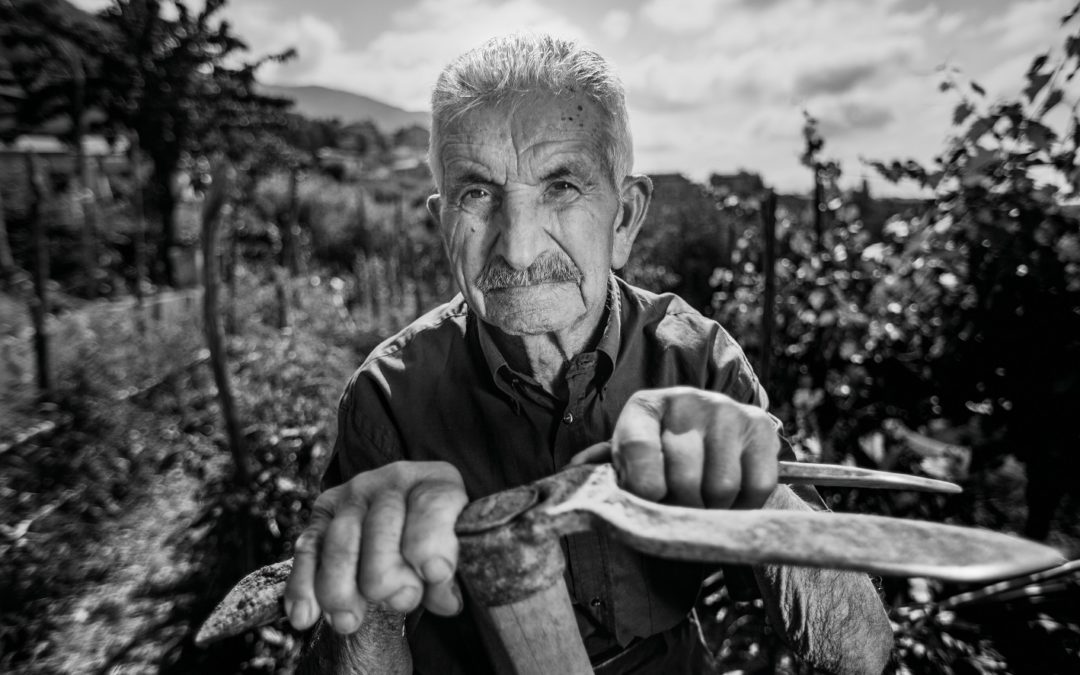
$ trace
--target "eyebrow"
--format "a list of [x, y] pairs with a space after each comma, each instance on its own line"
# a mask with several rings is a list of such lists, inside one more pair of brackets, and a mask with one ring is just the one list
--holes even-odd
[[453, 169], [448, 170], [446, 176], [448, 183], [459, 185], [469, 183], [485, 183], [490, 184], [494, 182], [490, 174], [486, 172], [481, 168], [474, 165], [457, 171]]
[[558, 165], [543, 175], [542, 181], [547, 182], [561, 179], [569, 177], [575, 177], [584, 180], [590, 180], [593, 172], [588, 169], [587, 165], [580, 162], [571, 161]]

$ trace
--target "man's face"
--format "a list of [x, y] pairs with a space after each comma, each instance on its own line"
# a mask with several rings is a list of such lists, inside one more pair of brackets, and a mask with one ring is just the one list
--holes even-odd
[[483, 320], [511, 335], [533, 335], [595, 325], [602, 315], [609, 269], [624, 265], [637, 228], [637, 218], [628, 227], [626, 214], [640, 204], [626, 202], [628, 190], [617, 188], [602, 156], [603, 112], [584, 96], [555, 97], [535, 95], [513, 104], [475, 109], [446, 126], [436, 142], [442, 193], [429, 199], [429, 208], [439, 222], [454, 275], [472, 310]]

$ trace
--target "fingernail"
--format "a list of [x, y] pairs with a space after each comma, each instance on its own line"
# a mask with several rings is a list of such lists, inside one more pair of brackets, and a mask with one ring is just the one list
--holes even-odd
[[461, 614], [464, 605], [461, 591], [459, 586], [455, 581], [451, 587], [452, 592], [455, 598], [457, 603], [457, 607], [453, 612], [454, 615]]
[[306, 628], [312, 621], [308, 604], [306, 600], [302, 599], [295, 601], [286, 598], [284, 607], [286, 615], [294, 626]]
[[453, 573], [453, 570], [449, 562], [445, 558], [437, 557], [430, 560], [425, 563], [422, 570], [425, 581], [429, 583], [440, 583], [450, 578]]
[[411, 611], [415, 607], [419, 597], [419, 592], [414, 588], [408, 587], [400, 590], [391, 597], [387, 604], [396, 611], [403, 612]]
[[355, 632], [359, 626], [359, 620], [352, 612], [339, 612], [332, 615], [331, 625], [337, 632], [345, 634]]

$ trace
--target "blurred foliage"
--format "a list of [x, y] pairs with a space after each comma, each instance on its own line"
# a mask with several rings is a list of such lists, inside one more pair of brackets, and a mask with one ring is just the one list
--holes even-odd
[[[371, 125], [304, 120], [252, 92], [257, 63], [226, 67], [247, 46], [215, 17], [221, 1], [165, 19], [157, 0], [118, 1], [93, 23], [113, 37], [86, 40], [90, 76], [125, 80], [98, 103], [117, 133], [138, 132], [168, 194], [174, 187], [161, 178], [181, 168], [198, 196], [206, 186], [210, 153], [218, 148], [239, 162], [245, 179], [234, 194], [227, 248], [234, 264], [232, 308], [239, 314], [229, 348], [239, 407], [256, 466], [251, 483], [238, 488], [222, 465], [225, 454], [212, 389], [197, 367], [156, 385], [155, 371], [199, 350], [198, 319], [172, 319], [144, 334], [131, 321], [95, 317], [63, 323], [61, 408], [71, 416], [48, 447], [30, 444], [4, 456], [0, 481], [0, 598], [1, 669], [37, 663], [63, 646], [50, 643], [55, 612], [65, 597], [110, 574], [101, 560], [81, 560], [107, 521], [142, 496], [142, 477], [179, 468], [203, 482], [198, 520], [172, 543], [191, 563], [183, 577], [144, 590], [174, 602], [165, 622], [132, 640], [157, 645], [164, 672], [288, 672], [298, 637], [283, 626], [263, 628], [206, 650], [195, 650], [190, 637], [228, 587], [253, 568], [285, 557], [306, 516], [329, 450], [339, 389], [368, 346], [454, 291], [436, 227], [423, 204], [432, 187], [425, 172], [389, 170], [395, 150], [419, 148], [420, 134], [407, 129], [389, 139]], [[782, 199], [777, 213], [776, 326], [772, 354], [761, 354], [761, 301], [765, 284], [761, 247], [761, 179], [751, 174], [712, 177], [706, 187], [675, 177], [658, 177], [657, 201], [624, 276], [652, 290], [677, 292], [725, 325], [753, 359], [771, 361], [768, 390], [801, 455], [955, 479], [967, 489], [959, 498], [852, 490], [822, 490], [832, 508], [1015, 529], [1023, 510], [1017, 457], [1027, 465], [1028, 535], [1042, 537], [1080, 461], [1070, 415], [1080, 400], [1080, 242], [1078, 142], [1080, 126], [1068, 86], [1080, 66], [1080, 39], [1073, 10], [1063, 46], [1034, 58], [1018, 100], [988, 101], [980, 86], [947, 68], [943, 89], [958, 95], [954, 134], [932, 167], [906, 160], [873, 164], [891, 180], [915, 180], [934, 197], [874, 224], [868, 194], [840, 190], [840, 166], [825, 156], [826, 141], [807, 114], [802, 158], [815, 185], [812, 200]], [[997, 595], [961, 609], [947, 600], [964, 589], [913, 580], [881, 580], [896, 633], [898, 672], [1070, 672], [1079, 657], [1075, 576], [1037, 593]], [[735, 603], [721, 588], [705, 598], [701, 623], [716, 671], [805, 672], [766, 624], [760, 603]], [[34, 86], [41, 110], [18, 109], [25, 120], [63, 113], [66, 66], [26, 11], [8, 25], [5, 58], [35, 59], [42, 72], [5, 93]], [[289, 236], [302, 266], [320, 272], [290, 287], [292, 326], [281, 331], [269, 268], [284, 261]], [[116, 237], [101, 248], [114, 257], [107, 282], [121, 288], [128, 253]], [[318, 154], [329, 146], [366, 170], [359, 177]], [[0, 10], [54, 11], [54, 4], [0, 2]], [[0, 85], [32, 72], [0, 67]], [[2, 116], [26, 102], [9, 95]]]
[[[1069, 420], [1080, 399], [1080, 323], [1080, 213], [1071, 205], [1080, 191], [1080, 124], [1065, 87], [1080, 68], [1080, 41], [1075, 10], [1062, 21], [1070, 30], [1061, 49], [1036, 56], [1028, 70], [1022, 99], [988, 102], [978, 83], [961, 84], [957, 72], [946, 69], [943, 90], [961, 92], [954, 116], [955, 132], [931, 169], [912, 161], [873, 164], [886, 178], [915, 180], [934, 192], [922, 209], [888, 219], [878, 240], [867, 230], [858, 200], [836, 188], [839, 167], [819, 158], [826, 145], [807, 116], [805, 162], [823, 193], [817, 214], [781, 208], [777, 219], [777, 335], [771, 355], [760, 354], [761, 299], [764, 289], [759, 218], [746, 218], [728, 268], [715, 271], [714, 314], [755, 358], [773, 361], [768, 389], [804, 456], [921, 473], [942, 470], [965, 485], [968, 495], [953, 498], [845, 491], [822, 491], [833, 508], [976, 524], [1000, 529], [1015, 526], [1015, 513], [986, 499], [989, 487], [1012, 456], [1026, 463], [1028, 515], [1024, 534], [1044, 539], [1066, 492], [1076, 498], [1072, 478], [1080, 467], [1080, 436]], [[940, 611], [934, 601], [957, 591], [916, 580], [883, 581], [898, 639], [899, 672], [1075, 672], [1077, 665], [1076, 581], [1053, 591], [1053, 602], [992, 601], [964, 613]], [[959, 466], [944, 450], [932, 464], [924, 441], [921, 454], [881, 429], [894, 420], [951, 440], [941, 445], [969, 452]], [[752, 216], [760, 204], [752, 198], [723, 204]]]

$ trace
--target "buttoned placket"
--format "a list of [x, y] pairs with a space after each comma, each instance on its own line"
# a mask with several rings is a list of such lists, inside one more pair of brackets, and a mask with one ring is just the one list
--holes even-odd
[[[585, 611], [601, 624], [610, 627], [614, 625], [613, 606], [609, 584], [605, 571], [608, 563], [604, 543], [599, 533], [585, 532], [568, 538], [567, 547], [569, 569], [575, 597]], [[556, 435], [557, 464], [564, 465], [574, 454], [583, 450], [596, 440], [589, 435], [593, 426], [588, 420], [596, 395], [597, 353], [591, 352], [577, 356], [571, 363], [566, 374], [568, 397]]]

